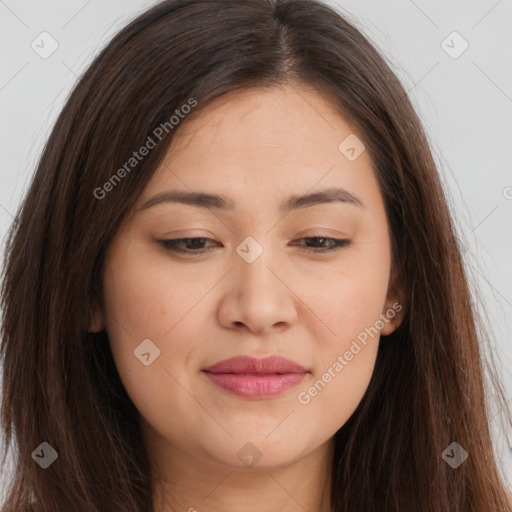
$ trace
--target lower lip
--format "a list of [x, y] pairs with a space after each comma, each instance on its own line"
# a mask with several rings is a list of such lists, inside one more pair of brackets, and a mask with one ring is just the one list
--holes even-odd
[[266, 398], [278, 395], [298, 384], [304, 378], [307, 373], [273, 374], [256, 376], [252, 375], [224, 374], [204, 372], [211, 381], [218, 386], [228, 392], [237, 396], [249, 398]]

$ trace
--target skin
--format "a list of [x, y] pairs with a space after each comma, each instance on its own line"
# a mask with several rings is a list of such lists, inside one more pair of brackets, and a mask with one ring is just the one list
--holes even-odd
[[[306, 391], [348, 350], [358, 335], [389, 311], [399, 298], [390, 284], [391, 256], [388, 225], [382, 198], [367, 150], [350, 162], [337, 147], [353, 130], [322, 94], [308, 88], [286, 85], [275, 88], [229, 93], [182, 123], [163, 165], [157, 170], [108, 249], [104, 269], [104, 308], [96, 311], [90, 331], [107, 330], [117, 368], [127, 392], [140, 413], [143, 436], [155, 476], [155, 511], [299, 511], [330, 512], [330, 471], [335, 432], [346, 423], [362, 399], [373, 373], [380, 335], [389, 335], [401, 322], [400, 312], [382, 327], [354, 357], [306, 404], [298, 402], [298, 393]], [[241, 355], [263, 356], [279, 353], [311, 370], [301, 383], [276, 397], [252, 400], [231, 395], [214, 385], [200, 370], [226, 358]], [[237, 202], [234, 211], [222, 211], [166, 202], [137, 212], [144, 202], [161, 192], [172, 189], [223, 194]], [[277, 206], [291, 194], [303, 194], [331, 186], [343, 187], [361, 199], [364, 207], [338, 202], [317, 205], [281, 215]], [[194, 251], [214, 247], [198, 255], [181, 255], [164, 248], [157, 239], [204, 237], [211, 239], [202, 245], [181, 245]], [[249, 235], [261, 245], [263, 253], [250, 264], [240, 257], [235, 248]], [[160, 356], [146, 367], [133, 353], [144, 339], [150, 339], [160, 350]], [[334, 252], [307, 252], [307, 247], [329, 247], [329, 243], [303, 240], [314, 236], [349, 239], [351, 244]], [[249, 451], [261, 458], [251, 467], [236, 453], [250, 441]]]

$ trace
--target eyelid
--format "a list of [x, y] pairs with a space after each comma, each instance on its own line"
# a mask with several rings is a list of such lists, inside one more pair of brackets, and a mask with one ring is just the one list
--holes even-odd
[[[211, 238], [205, 237], [191, 236], [193, 237], [185, 237], [170, 239], [157, 240], [157, 242], [170, 252], [189, 255], [201, 255], [209, 252], [215, 248], [215, 246], [211, 246], [206, 248], [200, 248], [199, 250], [189, 249], [179, 249], [178, 246], [180, 242], [188, 241], [192, 240], [213, 241]], [[315, 234], [312, 235], [301, 237], [293, 241], [312, 240], [327, 240], [331, 242], [330, 247], [314, 247], [302, 246], [306, 249], [303, 251], [311, 254], [326, 253], [333, 253], [341, 249], [350, 245], [352, 241], [348, 239], [341, 239]]]

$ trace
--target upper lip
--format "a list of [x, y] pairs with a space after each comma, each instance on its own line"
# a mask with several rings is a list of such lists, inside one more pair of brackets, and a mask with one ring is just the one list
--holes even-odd
[[253, 374], [273, 374], [278, 373], [282, 374], [299, 373], [308, 373], [307, 369], [292, 361], [281, 356], [275, 355], [259, 359], [249, 356], [239, 356], [224, 360], [213, 365], [203, 369], [203, 371], [214, 373]]

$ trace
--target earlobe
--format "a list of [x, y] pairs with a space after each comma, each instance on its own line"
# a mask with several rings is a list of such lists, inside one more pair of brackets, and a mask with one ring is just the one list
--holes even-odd
[[387, 336], [396, 331], [401, 324], [403, 319], [404, 313], [404, 308], [400, 301], [396, 300], [384, 311], [383, 311], [382, 315], [384, 326], [381, 331], [381, 335]]
[[405, 291], [402, 283], [395, 280], [389, 290], [385, 306], [385, 309], [382, 313], [384, 325], [381, 331], [381, 335], [387, 336], [396, 331], [401, 324], [403, 320], [405, 312]]

